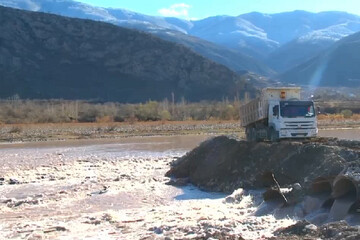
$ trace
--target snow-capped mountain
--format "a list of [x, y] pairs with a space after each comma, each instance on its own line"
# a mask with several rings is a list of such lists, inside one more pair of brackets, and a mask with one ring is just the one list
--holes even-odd
[[305, 62], [291, 69], [280, 76], [280, 80], [284, 82], [306, 85], [317, 86], [331, 86], [336, 87], [340, 86], [351, 87], [360, 87], [360, 67], [359, 69], [360, 61], [360, 32], [357, 32], [338, 41], [330, 47], [316, 56]]
[[329, 26], [329, 27], [318, 30], [315, 30], [298, 38], [296, 42], [307, 42], [330, 41], [334, 42], [339, 40], [356, 32], [360, 31], [360, 25], [358, 21], [349, 20], [345, 22], [340, 24], [334, 25]]
[[[226, 21], [219, 17], [216, 21], [209, 21], [209, 19], [201, 20], [207, 22], [206, 26], [199, 26], [197, 21], [189, 32], [190, 34], [204, 38], [209, 41], [215, 42], [221, 44], [225, 43], [228, 46], [239, 48], [246, 46], [245, 51], [249, 54], [256, 57], [265, 58], [277, 49], [296, 39], [303, 42], [322, 41], [322, 40], [335, 42], [343, 37], [347, 36], [356, 32], [360, 29], [360, 17], [358, 16], [342, 12], [333, 12], [311, 13], [303, 11], [290, 12], [274, 14], [264, 14], [255, 12], [241, 15], [237, 17], [226, 17]], [[209, 30], [214, 34], [203, 34]], [[239, 46], [239, 41], [244, 44]], [[251, 49], [253, 53], [246, 50]], [[221, 39], [222, 35], [226, 39]], [[221, 33], [220, 36], [215, 33]]]
[[313, 31], [308, 33], [285, 44], [271, 53], [270, 53], [265, 62], [273, 69], [279, 72], [284, 72], [302, 63], [307, 61], [328, 48], [336, 42], [343, 38], [348, 36], [356, 32], [360, 31], [360, 25], [357, 21], [349, 20], [346, 22], [342, 23], [318, 30]]
[[258, 27], [249, 21], [240, 17], [220, 16], [216, 16], [193, 22], [193, 27], [187, 33], [218, 44], [240, 50], [249, 55], [258, 58], [262, 58], [264, 54], [267, 54], [279, 47], [279, 43], [269, 38], [267, 32], [263, 29]]
[[0, 2], [0, 6], [1, 5], [9, 7], [23, 9], [31, 11], [39, 11], [41, 8], [39, 4], [35, 1], [27, 0], [18, 0], [20, 1], [12, 0], [3, 0]]
[[[64, 16], [89, 19], [108, 22], [120, 25], [124, 23], [129, 24], [142, 24], [151, 28], [171, 29], [174, 30], [183, 31], [181, 27], [171, 23], [172, 19], [170, 19], [168, 23], [166, 18], [149, 16], [126, 10], [127, 9], [118, 9], [98, 7], [83, 3], [71, 0], [0, 0], [0, 5], [32, 11], [37, 11], [56, 14]], [[180, 22], [177, 23], [181, 26]]]

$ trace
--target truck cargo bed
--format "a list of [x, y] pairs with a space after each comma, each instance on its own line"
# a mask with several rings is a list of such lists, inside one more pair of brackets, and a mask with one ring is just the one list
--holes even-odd
[[240, 114], [241, 126], [245, 127], [252, 123], [262, 120], [268, 117], [268, 101], [260, 98], [257, 98], [246, 104], [241, 106], [240, 109]]

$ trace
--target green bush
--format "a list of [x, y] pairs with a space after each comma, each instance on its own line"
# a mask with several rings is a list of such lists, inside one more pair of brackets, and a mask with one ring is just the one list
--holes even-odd
[[346, 110], [342, 110], [341, 113], [342, 114], [344, 118], [350, 118], [353, 114], [354, 113], [350, 110], [348, 109], [344, 109]]
[[169, 120], [171, 120], [171, 115], [169, 111], [165, 110], [164, 110], [160, 112], [160, 117], [162, 121]]
[[154, 101], [150, 101], [145, 104], [140, 104], [135, 114], [136, 118], [140, 120], [141, 121], [153, 121], [160, 120], [160, 117], [158, 113], [158, 102]]

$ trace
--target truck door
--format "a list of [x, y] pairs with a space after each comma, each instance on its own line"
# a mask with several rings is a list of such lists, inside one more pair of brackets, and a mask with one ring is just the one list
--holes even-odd
[[279, 117], [280, 115], [279, 110], [280, 108], [278, 103], [276, 104], [269, 104], [269, 121], [268, 126], [274, 128], [274, 130], [279, 131], [279, 121], [280, 123]]

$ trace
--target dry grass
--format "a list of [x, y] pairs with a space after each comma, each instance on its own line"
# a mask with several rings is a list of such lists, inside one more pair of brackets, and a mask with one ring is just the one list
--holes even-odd
[[346, 117], [342, 114], [322, 114], [318, 115], [318, 124], [319, 128], [337, 128], [348, 127], [352, 128], [356, 127], [360, 127], [360, 114], [353, 114], [352, 116]]
[[355, 121], [360, 121], [360, 114], [354, 114], [350, 117], [344, 117], [344, 115], [342, 114], [321, 114], [317, 116], [319, 121], [325, 120], [332, 121], [342, 121], [346, 120]]

